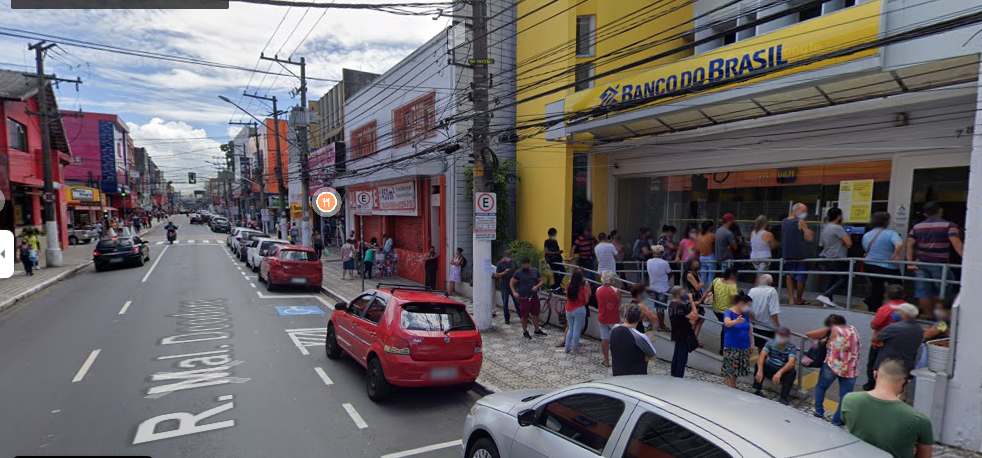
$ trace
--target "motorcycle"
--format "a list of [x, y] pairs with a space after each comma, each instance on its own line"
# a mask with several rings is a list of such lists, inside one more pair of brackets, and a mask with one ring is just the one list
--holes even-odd
[[167, 231], [167, 238], [170, 244], [173, 244], [176, 239], [176, 230], [172, 229], [171, 229]]

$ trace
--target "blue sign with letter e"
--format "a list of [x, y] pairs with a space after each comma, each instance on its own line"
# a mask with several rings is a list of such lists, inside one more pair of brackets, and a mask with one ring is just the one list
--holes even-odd
[[317, 306], [276, 306], [277, 313], [282, 316], [311, 315], [323, 315], [326, 313]]

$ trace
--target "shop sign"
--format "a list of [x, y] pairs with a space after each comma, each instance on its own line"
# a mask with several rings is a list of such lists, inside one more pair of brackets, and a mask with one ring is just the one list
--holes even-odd
[[376, 206], [373, 210], [372, 214], [391, 215], [416, 216], [417, 212], [416, 191], [415, 181], [409, 181], [397, 183], [376, 186]]
[[291, 220], [302, 220], [302, 204], [296, 203], [290, 203]]
[[101, 190], [108, 193], [118, 193], [118, 183], [116, 157], [115, 130], [114, 124], [110, 121], [100, 120], [98, 124], [99, 130], [99, 147], [101, 163]]
[[841, 181], [839, 189], [839, 199], [838, 206], [843, 212], [843, 222], [865, 224], [869, 223], [871, 214], [874, 180], [857, 180]]
[[878, 52], [877, 48], [827, 59], [723, 86], [702, 90], [702, 86], [786, 66], [877, 39], [879, 33], [881, 1], [877, 0], [843, 10], [749, 39], [673, 63], [662, 66], [569, 95], [565, 100], [565, 113], [574, 113], [602, 106], [615, 106], [621, 103], [642, 101], [651, 98], [653, 103], [664, 103], [692, 95], [663, 98], [656, 98], [660, 95], [688, 89], [698, 95], [718, 90], [808, 71], [874, 55]]
[[76, 186], [68, 188], [69, 194], [70, 206], [74, 202], [98, 202], [100, 199], [99, 191], [96, 189], [88, 187]]
[[477, 192], [474, 197], [475, 209], [474, 236], [475, 240], [495, 240], [497, 232], [497, 216], [496, 193], [488, 192]]
[[776, 173], [776, 179], [777, 183], [782, 184], [788, 184], [795, 183], [797, 176], [798, 168], [785, 168], [781, 169], [778, 169]]

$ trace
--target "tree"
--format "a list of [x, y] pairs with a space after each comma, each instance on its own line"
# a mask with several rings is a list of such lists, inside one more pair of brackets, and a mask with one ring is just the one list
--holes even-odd
[[221, 151], [225, 153], [226, 168], [230, 170], [234, 169], [234, 143], [231, 141], [220, 145]]

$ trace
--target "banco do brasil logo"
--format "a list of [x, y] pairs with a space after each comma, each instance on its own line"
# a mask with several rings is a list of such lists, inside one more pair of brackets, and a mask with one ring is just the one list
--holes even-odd
[[619, 88], [619, 84], [615, 86], [609, 86], [605, 90], [600, 96], [601, 102], [601, 106], [606, 106], [618, 103], [617, 97]]

